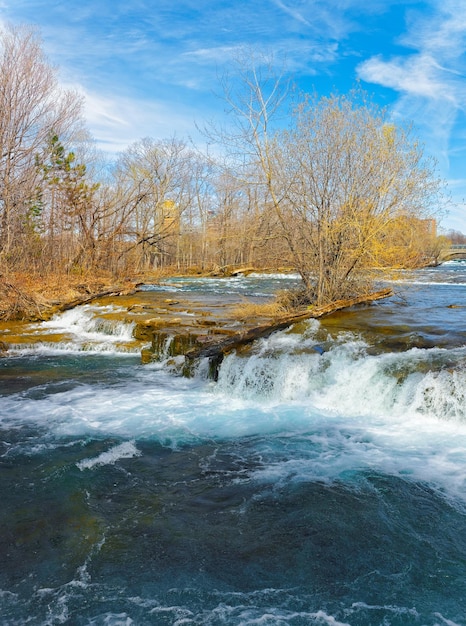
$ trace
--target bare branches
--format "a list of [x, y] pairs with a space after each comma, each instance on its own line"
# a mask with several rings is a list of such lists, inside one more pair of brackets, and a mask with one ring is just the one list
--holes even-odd
[[55, 70], [48, 62], [43, 53], [37, 31], [28, 27], [9, 27], [0, 31], [0, 252], [4, 257], [10, 253], [14, 242], [20, 238], [27, 215], [30, 199], [34, 194], [36, 183], [35, 157], [46, 142], [52, 130], [69, 140], [81, 127], [81, 100], [76, 94], [60, 90], [57, 84]]
[[[429, 218], [439, 197], [440, 181], [436, 178], [433, 164], [423, 156], [422, 147], [413, 139], [409, 128], [397, 128], [387, 120], [385, 112], [371, 103], [364, 92], [356, 90], [345, 96], [319, 97], [303, 95], [288, 118], [287, 128], [272, 123], [283, 102], [279, 78], [271, 79], [270, 73], [262, 74], [249, 63], [240, 67], [240, 83], [243, 91], [233, 90], [226, 84], [225, 99], [236, 121], [232, 131], [221, 135], [229, 155], [242, 154], [241, 171], [251, 176], [247, 184], [263, 185], [269, 200], [269, 210], [274, 213], [279, 233], [286, 242], [294, 267], [301, 275], [310, 300], [320, 305], [342, 297], [353, 297], [368, 279], [368, 270], [380, 264], [388, 243], [393, 248], [399, 223], [418, 233], [419, 241], [430, 234]], [[401, 265], [413, 262], [412, 246], [396, 245], [396, 262]]]

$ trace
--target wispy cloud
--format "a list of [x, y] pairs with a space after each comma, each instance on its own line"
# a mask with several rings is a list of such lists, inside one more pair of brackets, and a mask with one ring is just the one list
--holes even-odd
[[233, 45], [229, 46], [215, 46], [207, 48], [201, 48], [183, 52], [180, 56], [181, 59], [185, 59], [210, 66], [222, 65], [233, 60], [241, 53], [242, 47], [241, 45]]
[[311, 26], [311, 23], [305, 18], [301, 12], [292, 6], [286, 4], [280, 0], [273, 0], [277, 7], [278, 7], [297, 21], [300, 22], [306, 26]]
[[416, 97], [417, 96], [438, 101], [449, 100], [456, 105], [455, 89], [450, 87], [448, 78], [445, 74], [445, 69], [429, 54], [424, 53], [406, 58], [398, 57], [386, 61], [379, 55], [361, 63], [358, 68], [358, 74], [360, 78], [368, 82], [375, 83], [388, 87], [407, 95]]
[[409, 31], [400, 38], [400, 42], [408, 47], [441, 56], [444, 60], [449, 60], [455, 64], [464, 52], [466, 32], [466, 6], [462, 0], [434, 0], [433, 5], [434, 12], [429, 16], [412, 12], [408, 18]]
[[360, 78], [396, 89], [403, 94], [423, 97], [441, 101], [448, 101], [451, 105], [461, 106], [464, 101], [464, 70], [466, 35], [466, 5], [460, 0], [436, 0], [433, 4], [435, 10], [428, 18], [424, 14], [410, 13], [408, 19], [408, 31], [399, 38], [399, 43], [408, 48], [415, 49], [414, 53], [397, 57], [384, 61], [380, 55], [360, 64], [358, 70]]
[[90, 90], [83, 88], [81, 84], [63, 83], [64, 87], [75, 91], [84, 98], [84, 111], [86, 119], [91, 128], [98, 146], [112, 158], [125, 149], [132, 143], [146, 136], [164, 139], [175, 135], [185, 139], [196, 133], [196, 122], [192, 111], [181, 103], [177, 106], [150, 99], [140, 99]]
[[464, 111], [466, 100], [466, 85], [464, 71], [466, 56], [466, 5], [460, 0], [434, 0], [428, 15], [412, 11], [408, 15], [406, 32], [399, 38], [398, 43], [414, 52], [385, 59], [380, 54], [361, 63], [357, 69], [358, 76], [365, 81], [393, 89], [400, 95], [393, 107], [393, 115], [399, 119], [412, 119], [422, 131], [428, 151], [438, 154], [441, 170], [447, 174], [450, 167], [452, 158], [451, 145], [459, 115]]

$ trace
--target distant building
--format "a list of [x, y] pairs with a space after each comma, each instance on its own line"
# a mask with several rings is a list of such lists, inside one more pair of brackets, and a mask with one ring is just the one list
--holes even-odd
[[178, 205], [172, 200], [168, 199], [163, 202], [162, 207], [162, 232], [165, 236], [170, 235], [179, 235], [180, 231], [180, 213]]

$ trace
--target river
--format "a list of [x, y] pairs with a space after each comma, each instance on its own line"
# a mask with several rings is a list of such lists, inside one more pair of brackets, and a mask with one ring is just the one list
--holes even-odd
[[[466, 260], [403, 275], [394, 285], [397, 295], [389, 300], [304, 323], [257, 342], [249, 353], [225, 357], [216, 382], [205, 377], [202, 366], [193, 378], [184, 378], [162, 361], [142, 366], [130, 323], [109, 321], [106, 308], [87, 305], [59, 315], [49, 322], [24, 326], [21, 340], [12, 341], [5, 327], [3, 338], [12, 346], [0, 363], [0, 623], [7, 625], [201, 625], [466, 626]], [[290, 280], [283, 276], [254, 276], [238, 279], [173, 281], [172, 289], [195, 290], [207, 297], [265, 296]]]

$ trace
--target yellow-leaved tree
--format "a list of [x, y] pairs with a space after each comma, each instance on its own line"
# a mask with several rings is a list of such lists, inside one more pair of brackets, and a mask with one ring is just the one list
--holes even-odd
[[300, 94], [286, 116], [280, 115], [286, 96], [272, 66], [253, 67], [247, 62], [241, 66], [236, 89], [228, 88], [224, 93], [235, 122], [220, 136], [231, 161], [239, 156], [237, 172], [255, 172], [255, 178], [244, 179], [244, 184], [266, 188], [267, 200], [264, 210], [273, 212], [280, 235], [286, 242], [293, 266], [302, 277], [305, 301], [320, 305], [342, 298], [358, 296], [372, 288], [373, 270], [388, 261], [398, 266], [413, 265], [413, 248], [409, 240], [432, 218], [440, 205], [442, 184], [435, 172], [435, 163], [425, 156], [411, 129], [393, 125], [384, 111], [371, 102], [363, 91], [357, 89], [348, 94], [325, 97]]

